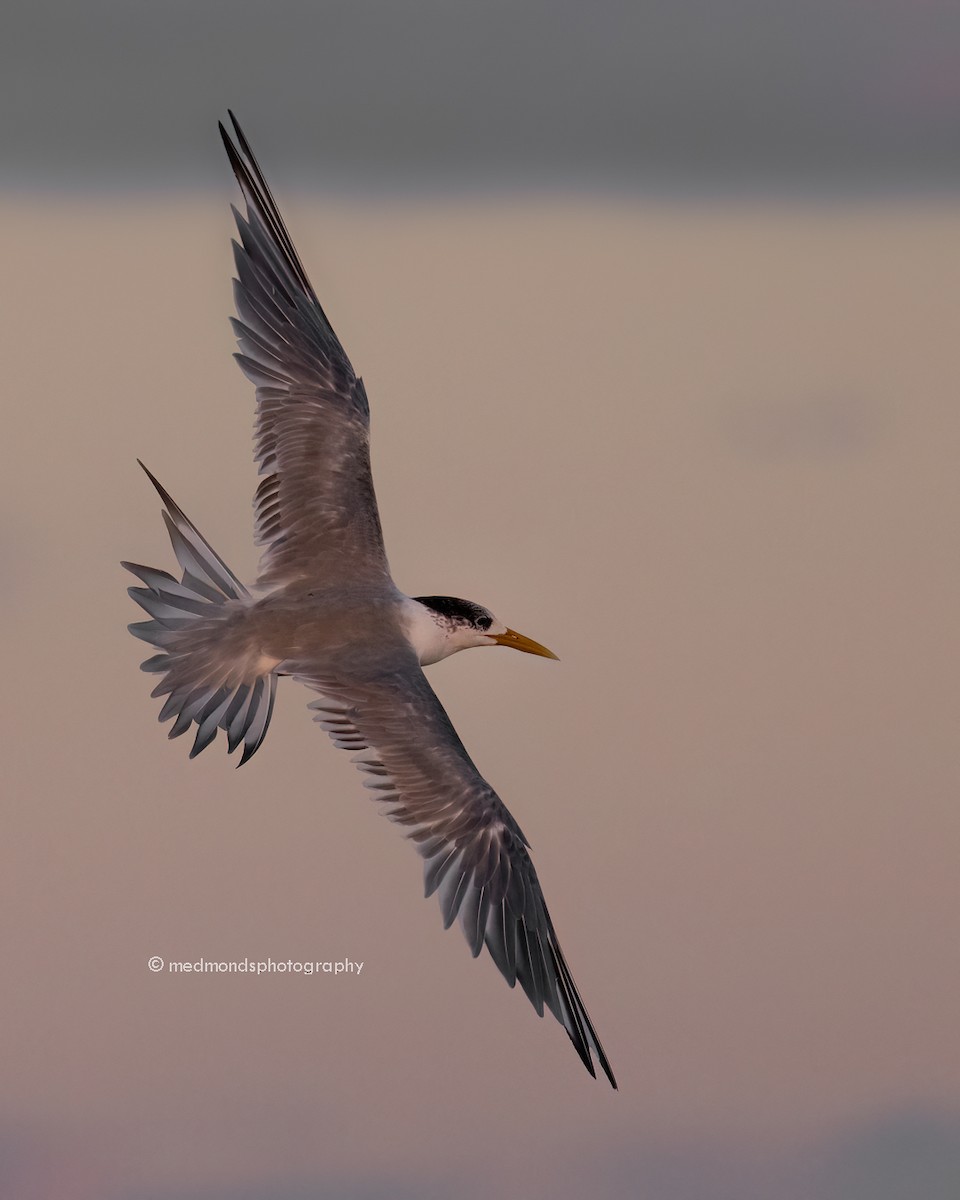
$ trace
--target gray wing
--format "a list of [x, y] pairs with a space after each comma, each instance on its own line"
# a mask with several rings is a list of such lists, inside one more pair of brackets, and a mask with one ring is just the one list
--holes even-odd
[[233, 209], [240, 237], [234, 248], [236, 267], [235, 300], [240, 320], [231, 320], [242, 352], [234, 357], [257, 389], [256, 456], [262, 478], [255, 497], [256, 540], [266, 546], [261, 563], [260, 582], [281, 584], [297, 580], [321, 582], [389, 577], [371, 472], [369, 449], [369, 412], [366, 394], [316, 297], [260, 169], [232, 113], [237, 146], [221, 124], [220, 129], [231, 165], [246, 200], [246, 218]]
[[323, 695], [309, 706], [317, 711], [316, 719], [339, 747], [356, 751], [353, 761], [371, 777], [364, 783], [387, 805], [389, 818], [405, 827], [424, 860], [426, 896], [438, 891], [445, 929], [458, 917], [474, 957], [485, 946], [511, 988], [518, 980], [539, 1016], [546, 1006], [565, 1028], [588, 1071], [595, 1076], [593, 1054], [614, 1088], [614, 1075], [564, 959], [522, 831], [493, 789], [480, 775], [411, 651], [397, 649], [387, 670], [373, 678], [350, 682], [340, 670], [317, 674], [304, 663], [293, 667], [298, 678]]

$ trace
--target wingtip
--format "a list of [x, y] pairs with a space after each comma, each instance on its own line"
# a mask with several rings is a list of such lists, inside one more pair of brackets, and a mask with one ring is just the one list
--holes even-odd
[[[242, 140], [243, 134], [234, 110], [228, 107], [226, 111], [228, 119], [237, 137]], [[218, 119], [217, 124], [222, 136], [227, 140], [231, 136], [223, 121]]]
[[609, 1063], [601, 1048], [597, 1045], [591, 1046], [587, 1044], [581, 1046], [568, 1029], [568, 1034], [581, 1060], [591, 1076], [595, 1079], [599, 1078], [593, 1059], [591, 1048], [597, 1057], [597, 1063], [614, 1091], [619, 1091], [619, 1087]]
[[602, 1048], [597, 1044], [595, 1051], [597, 1055], [597, 1061], [608, 1081], [611, 1087], [615, 1091], [619, 1091], [619, 1087], [611, 1067]]
[[[619, 1087], [609, 1062], [603, 1050], [598, 1041], [596, 1041], [592, 1048], [597, 1057], [597, 1063], [609, 1082], [613, 1090], [618, 1091]], [[596, 1079], [598, 1077], [595, 1071], [591, 1069], [591, 1073]]]
[[236, 116], [232, 110], [228, 109], [228, 114], [232, 125], [241, 148], [250, 160], [254, 162], [254, 157], [247, 140]]
[[[245, 190], [245, 176], [246, 170], [239, 151], [230, 134], [222, 122], [218, 122], [218, 127], [224, 148], [226, 152], [230, 166], [242, 190]], [[236, 123], [234, 119], [234, 126], [236, 129]]]

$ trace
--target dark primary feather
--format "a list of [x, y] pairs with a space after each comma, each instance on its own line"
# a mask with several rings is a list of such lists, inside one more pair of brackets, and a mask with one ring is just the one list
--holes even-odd
[[246, 217], [234, 211], [241, 244], [234, 243], [237, 278], [234, 291], [239, 320], [231, 321], [241, 349], [236, 360], [257, 388], [256, 455], [262, 476], [255, 498], [256, 540], [266, 546], [261, 565], [260, 583], [284, 583], [300, 580], [329, 583], [389, 578], [369, 458], [369, 412], [366, 394], [315, 295], [261, 171], [232, 113], [239, 149], [221, 124], [220, 131], [233, 169], [246, 201]]
[[458, 917], [472, 953], [478, 955], [484, 945], [511, 987], [518, 981], [539, 1015], [547, 1008], [564, 1026], [586, 1068], [595, 1076], [594, 1056], [614, 1087], [615, 1078], [561, 951], [523, 833], [494, 790], [482, 779], [409, 647], [387, 649], [376, 676], [358, 677], [348, 659], [319, 674], [310, 664], [289, 665], [293, 673], [322, 695], [309, 706], [317, 711], [316, 719], [340, 748], [358, 751], [353, 761], [370, 777], [364, 782], [388, 808], [390, 819], [404, 826], [424, 859], [426, 895], [437, 892], [446, 928]]

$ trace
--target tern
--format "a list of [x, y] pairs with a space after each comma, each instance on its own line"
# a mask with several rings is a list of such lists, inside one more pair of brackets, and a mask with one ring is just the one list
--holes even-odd
[[191, 759], [225, 731], [229, 754], [243, 744], [240, 766], [256, 752], [268, 732], [279, 676], [291, 676], [319, 695], [309, 706], [337, 747], [347, 749], [389, 817], [405, 828], [424, 861], [426, 896], [438, 892], [445, 929], [458, 918], [474, 958], [485, 948], [512, 988], [518, 981], [540, 1017], [546, 1007], [564, 1027], [589, 1073], [596, 1078], [594, 1057], [615, 1089], [616, 1080], [561, 950], [522, 831], [497, 794], [479, 773], [421, 668], [467, 648], [503, 646], [552, 659], [553, 652], [508, 627], [482, 605], [447, 596], [408, 597], [395, 586], [388, 569], [371, 472], [368, 398], [311, 286], [268, 185], [233, 113], [229, 114], [236, 140], [219, 124], [224, 146], [245, 201], [246, 215], [233, 208], [240, 239], [234, 247], [237, 362], [257, 390], [255, 456], [262, 476], [254, 500], [257, 543], [264, 546], [257, 583], [247, 589], [145, 466], [164, 505], [163, 517], [182, 576], [132, 563], [122, 564], [144, 584], [128, 591], [151, 619], [129, 625], [131, 633], [160, 650], [141, 667], [162, 677], [152, 694], [165, 697], [159, 720], [175, 718], [170, 738], [196, 727]]

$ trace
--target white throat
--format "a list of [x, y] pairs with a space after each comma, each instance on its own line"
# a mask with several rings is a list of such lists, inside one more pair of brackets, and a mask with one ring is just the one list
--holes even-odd
[[495, 644], [493, 638], [475, 629], [454, 624], [415, 599], [405, 596], [403, 600], [401, 618], [405, 633], [422, 666], [431, 664], [469, 647]]

